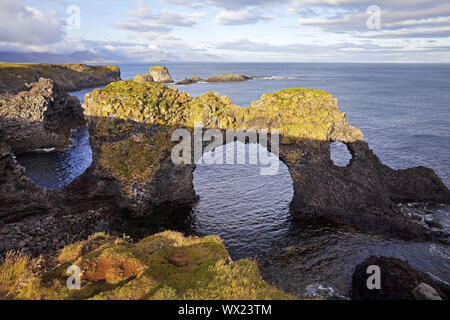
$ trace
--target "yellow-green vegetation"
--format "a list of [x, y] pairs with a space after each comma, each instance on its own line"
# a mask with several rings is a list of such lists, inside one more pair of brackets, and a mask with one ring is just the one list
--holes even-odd
[[74, 83], [79, 79], [81, 83], [83, 79], [96, 78], [101, 79], [110, 75], [120, 73], [120, 69], [116, 66], [110, 65], [89, 66], [84, 64], [50, 64], [28, 63], [0, 63], [0, 93], [5, 92], [16, 92], [24, 87], [24, 83], [31, 83], [37, 81], [41, 77], [48, 78], [63, 86], [67, 90], [75, 90], [78, 84]]
[[9, 299], [13, 297], [20, 292], [21, 288], [23, 284], [32, 274], [29, 268], [30, 258], [19, 253], [9, 252], [3, 260], [0, 266], [0, 300], [5, 299]]
[[152, 180], [153, 176], [159, 169], [165, 150], [169, 155], [174, 143], [170, 139], [170, 132], [164, 127], [153, 136], [149, 137], [145, 137], [141, 134], [133, 135], [128, 139], [102, 145], [100, 160], [101, 165], [111, 171], [112, 175], [117, 178], [128, 182], [137, 181], [144, 182], [148, 182]]
[[142, 82], [152, 82], [154, 81], [153, 77], [149, 74], [138, 74], [140, 75], [136, 75], [133, 79], [133, 81]]
[[193, 99], [189, 95], [171, 88], [166, 88], [163, 84], [155, 83], [141, 83], [134, 81], [120, 81], [109, 84], [106, 88], [93, 91], [91, 94], [86, 95], [84, 107], [86, 116], [107, 117], [134, 121], [149, 124], [172, 126], [177, 126], [184, 123], [188, 110], [185, 105]]
[[229, 98], [215, 93], [207, 93], [197, 98], [192, 97], [184, 92], [180, 92], [176, 89], [156, 83], [138, 83], [134, 81], [121, 81], [110, 84], [104, 89], [97, 90], [86, 96], [85, 113], [90, 116], [115, 118], [171, 127], [193, 127], [195, 122], [202, 122], [207, 127], [214, 127], [224, 129], [237, 129], [242, 130], [253, 129], [280, 130], [283, 136], [296, 139], [328, 140], [336, 126], [343, 125], [353, 130], [356, 138], [361, 138], [360, 130], [349, 126], [344, 113], [340, 112], [337, 105], [337, 100], [330, 94], [320, 90], [308, 89], [288, 89], [273, 93], [263, 95], [259, 101], [255, 102], [248, 108], [241, 108], [233, 104]]
[[[215, 236], [209, 236], [202, 238], [191, 237], [187, 238], [176, 232], [167, 231], [144, 239], [135, 244], [103, 234], [97, 234], [84, 241], [65, 247], [57, 258], [57, 265], [42, 274], [31, 272], [34, 260], [19, 256], [11, 256], [0, 267], [0, 294], [11, 299], [89, 299], [98, 300], [111, 299], [115, 300], [204, 299], [292, 299], [295, 298], [271, 286], [261, 278], [256, 263], [248, 260], [231, 261], [221, 239]], [[69, 276], [66, 272], [68, 267], [74, 265], [81, 269], [81, 289], [69, 290], [66, 284]]]
[[340, 130], [347, 128], [352, 132], [354, 139], [363, 138], [360, 130], [349, 126], [345, 114], [339, 111], [336, 99], [330, 94], [321, 90], [307, 89], [287, 89], [274, 93], [264, 94], [259, 101], [255, 102], [248, 108], [245, 120], [245, 127], [259, 129], [275, 129], [279, 130], [284, 139], [284, 143], [294, 140], [305, 139], [316, 141], [325, 141], [330, 139], [334, 130]]

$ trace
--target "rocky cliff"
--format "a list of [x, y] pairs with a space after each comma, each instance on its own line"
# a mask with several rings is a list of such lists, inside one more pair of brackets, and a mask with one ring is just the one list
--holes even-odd
[[37, 81], [41, 78], [47, 78], [52, 80], [66, 91], [75, 91], [90, 87], [105, 85], [111, 82], [120, 80], [120, 69], [116, 66], [101, 65], [95, 66], [91, 66], [83, 64], [47, 64], [17, 63], [0, 63], [0, 94], [4, 94], [8, 93], [15, 94], [26, 89], [25, 83], [32, 83]]
[[[185, 128], [193, 132], [194, 123], [201, 121], [206, 128], [217, 128], [224, 135], [226, 130], [279, 130], [281, 135], [280, 158], [288, 167], [293, 181], [294, 196], [290, 206], [291, 214], [298, 219], [323, 219], [357, 228], [403, 238], [448, 241], [448, 235], [430, 230], [415, 222], [400, 211], [398, 202], [423, 201], [450, 203], [450, 192], [432, 170], [422, 167], [403, 170], [394, 170], [382, 164], [363, 139], [361, 131], [349, 125], [345, 115], [339, 111], [336, 99], [326, 92], [307, 89], [290, 89], [264, 95], [248, 108], [241, 108], [233, 104], [229, 98], [213, 93], [207, 93], [197, 98], [157, 83], [141, 83], [134, 81], [118, 81], [86, 96], [84, 108], [93, 152], [93, 163], [86, 172], [63, 190], [49, 191], [36, 186], [26, 178], [24, 171], [16, 161], [10, 147], [3, 141], [0, 162], [0, 227], [3, 226], [0, 244], [7, 250], [21, 248], [14, 234], [27, 234], [28, 226], [32, 229], [40, 215], [49, 215], [57, 222], [59, 217], [66, 216], [77, 223], [69, 230], [60, 224], [55, 224], [55, 231], [44, 236], [51, 239], [62, 228], [65, 234], [73, 236], [98, 229], [109, 230], [111, 221], [118, 217], [157, 219], [161, 212], [167, 215], [192, 207], [198, 200], [193, 183], [194, 165], [187, 164], [175, 165], [171, 158], [171, 152], [176, 143], [170, 140], [174, 129]], [[353, 158], [347, 167], [336, 166], [330, 158], [330, 143], [338, 140], [346, 144]], [[55, 245], [47, 246], [48, 252], [62, 245], [62, 238]], [[30, 246], [35, 242], [30, 237]]]
[[18, 94], [7, 99], [0, 98], [0, 124], [8, 135], [4, 137], [14, 153], [33, 151], [37, 149], [58, 148], [62, 148], [67, 146], [69, 142], [70, 130], [84, 126], [84, 120], [83, 111], [77, 98], [70, 96], [58, 85], [49, 79], [42, 78], [37, 82], [27, 85], [26, 89]]
[[162, 83], [173, 83], [172, 77], [171, 76], [167, 68], [163, 66], [151, 66], [149, 70], [151, 76], [155, 82]]
[[[406, 262], [393, 257], [388, 257], [372, 256], [356, 266], [352, 279], [352, 298], [355, 300], [416, 300], [449, 300], [450, 296], [450, 286], [442, 282], [438, 281], [429, 275], [414, 269], [413, 267]], [[381, 275], [379, 290], [372, 290], [368, 289], [367, 282], [369, 275], [367, 271], [370, 266], [379, 266]], [[421, 288], [425, 288], [428, 292], [424, 294], [420, 294]]]

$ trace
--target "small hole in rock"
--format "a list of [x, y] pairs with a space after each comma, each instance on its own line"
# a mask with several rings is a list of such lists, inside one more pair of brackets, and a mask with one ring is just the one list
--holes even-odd
[[333, 142], [335, 143], [331, 143], [331, 158], [335, 165], [340, 166], [347, 166], [352, 158], [352, 157], [347, 147], [344, 143], [340, 142]]

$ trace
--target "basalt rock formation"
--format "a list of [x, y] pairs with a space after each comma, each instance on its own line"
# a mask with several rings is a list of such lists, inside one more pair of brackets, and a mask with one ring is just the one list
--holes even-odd
[[26, 85], [37, 81], [41, 78], [47, 78], [52, 80], [66, 91], [76, 91], [81, 89], [103, 85], [120, 80], [120, 69], [116, 66], [111, 65], [93, 66], [82, 64], [48, 64], [18, 63], [0, 63], [0, 94], [16, 94], [21, 91], [26, 89]]
[[155, 82], [162, 83], [173, 83], [173, 81], [167, 68], [163, 66], [154, 66], [150, 67], [150, 74], [154, 80]]
[[[111, 237], [101, 233], [93, 235], [86, 240], [69, 245], [62, 249], [56, 259], [31, 259], [27, 256], [9, 255], [0, 267], [0, 299], [49, 300], [81, 300], [85, 299], [102, 300], [251, 300], [255, 299], [268, 300], [295, 299], [271, 286], [261, 279], [256, 262], [245, 260], [232, 262], [220, 238], [213, 236], [201, 238], [186, 238], [176, 232], [164, 232], [144, 239], [135, 244], [123, 239]], [[79, 290], [69, 290], [66, 284], [68, 277], [66, 271], [72, 264], [81, 268], [81, 281]]]
[[[144, 84], [131, 81], [113, 83], [103, 90], [97, 90], [86, 97], [84, 108], [88, 121], [94, 157], [89, 173], [104, 185], [119, 191], [114, 201], [132, 217], [150, 216], [163, 207], [175, 208], [192, 204], [197, 200], [192, 181], [195, 165], [186, 164], [178, 165], [173, 164], [170, 157], [172, 148], [175, 144], [170, 138], [175, 129], [182, 128], [193, 129], [194, 123], [201, 122], [205, 128], [215, 128], [221, 130], [279, 130], [281, 136], [280, 157], [289, 168], [294, 183], [294, 197], [290, 206], [291, 215], [299, 219], [325, 219], [342, 224], [351, 225], [363, 230], [377, 232], [405, 238], [443, 240], [444, 235], [430, 232], [401, 213], [396, 204], [405, 201], [431, 201], [450, 204], [450, 192], [433, 170], [421, 167], [402, 170], [394, 170], [382, 164], [363, 139], [361, 131], [349, 125], [345, 115], [339, 111], [336, 99], [326, 92], [306, 89], [290, 89], [265, 95], [248, 108], [241, 108], [235, 105], [226, 97], [211, 93], [207, 93], [197, 98], [156, 83]], [[339, 141], [346, 144], [353, 157], [348, 167], [335, 166], [330, 157], [330, 142]]]
[[7, 99], [0, 98], [0, 124], [7, 135], [4, 138], [15, 154], [39, 149], [54, 148], [62, 148], [68, 146], [71, 129], [79, 128], [84, 126], [84, 120], [83, 111], [78, 99], [69, 95], [58, 85], [49, 79], [41, 78], [38, 82], [28, 85], [27, 89]]
[[[450, 296], [450, 286], [436, 280], [424, 273], [416, 270], [406, 262], [396, 258], [392, 258], [375, 256], [371, 256], [356, 267], [353, 274], [352, 293], [352, 299], [357, 300], [407, 300], [424, 299], [423, 295], [419, 295], [420, 289], [424, 287], [429, 289], [429, 287], [433, 288], [437, 293], [441, 299], [449, 300]], [[381, 289], [369, 290], [367, 286], [367, 279], [371, 276], [367, 272], [368, 266], [378, 266], [380, 269], [380, 285]]]

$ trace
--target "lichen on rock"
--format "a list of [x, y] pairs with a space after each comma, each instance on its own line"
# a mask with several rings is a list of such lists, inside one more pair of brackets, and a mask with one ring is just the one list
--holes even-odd
[[[398, 202], [416, 200], [450, 203], [450, 192], [432, 170], [420, 167], [404, 170], [394, 170], [382, 164], [363, 139], [361, 130], [349, 125], [345, 113], [340, 112], [335, 98], [330, 94], [320, 90], [304, 89], [289, 89], [263, 95], [260, 100], [245, 108], [234, 105], [228, 97], [213, 93], [208, 93], [196, 98], [172, 88], [156, 83], [139, 83], [132, 81], [123, 81], [110, 84], [104, 89], [95, 91], [86, 97], [85, 110], [91, 132], [91, 142], [94, 152], [93, 172], [104, 179], [116, 181], [125, 196], [119, 204], [134, 216], [150, 216], [164, 204], [173, 207], [190, 205], [198, 199], [193, 188], [192, 178], [195, 165], [174, 165], [170, 159], [169, 150], [160, 146], [174, 146], [169, 138], [172, 131], [179, 128], [193, 129], [195, 123], [201, 122], [205, 128], [225, 129], [242, 131], [263, 129], [269, 132], [279, 131], [281, 136], [280, 157], [288, 166], [294, 185], [294, 197], [290, 206], [291, 214], [297, 218], [317, 218], [354, 226], [358, 228], [407, 238], [438, 239], [443, 235], [429, 231], [405, 217], [396, 206]], [[348, 167], [335, 166], [330, 157], [330, 142], [338, 141], [346, 143], [353, 157]], [[161, 130], [168, 133], [152, 148], [145, 142]], [[148, 165], [151, 174], [138, 164], [134, 169], [132, 163], [152, 163], [155, 158], [159, 166]], [[118, 154], [111, 148], [115, 145], [122, 147], [124, 154]], [[146, 150], [151, 150], [148, 160], [139, 155]]]
[[230, 73], [226, 73], [228, 74], [224, 74], [207, 78], [205, 81], [206, 82], [240, 82], [252, 79], [252, 77], [247, 75], [242, 74]]
[[[103, 234], [95, 234], [88, 239], [65, 247], [56, 259], [48, 262], [49, 266], [43, 270], [32, 270], [34, 261], [23, 255], [10, 255], [0, 266], [0, 298], [18, 299], [61, 300], [85, 299], [98, 300], [158, 300], [163, 299], [178, 300], [182, 299], [213, 300], [293, 299], [295, 298], [271, 286], [262, 280], [256, 263], [248, 260], [231, 261], [221, 239], [215, 236], [200, 238], [193, 237], [187, 238], [176, 232], [167, 231], [146, 238], [135, 244], [128, 241]], [[81, 288], [77, 290], [69, 290], [66, 285], [69, 275], [65, 272], [71, 264], [81, 269]]]

